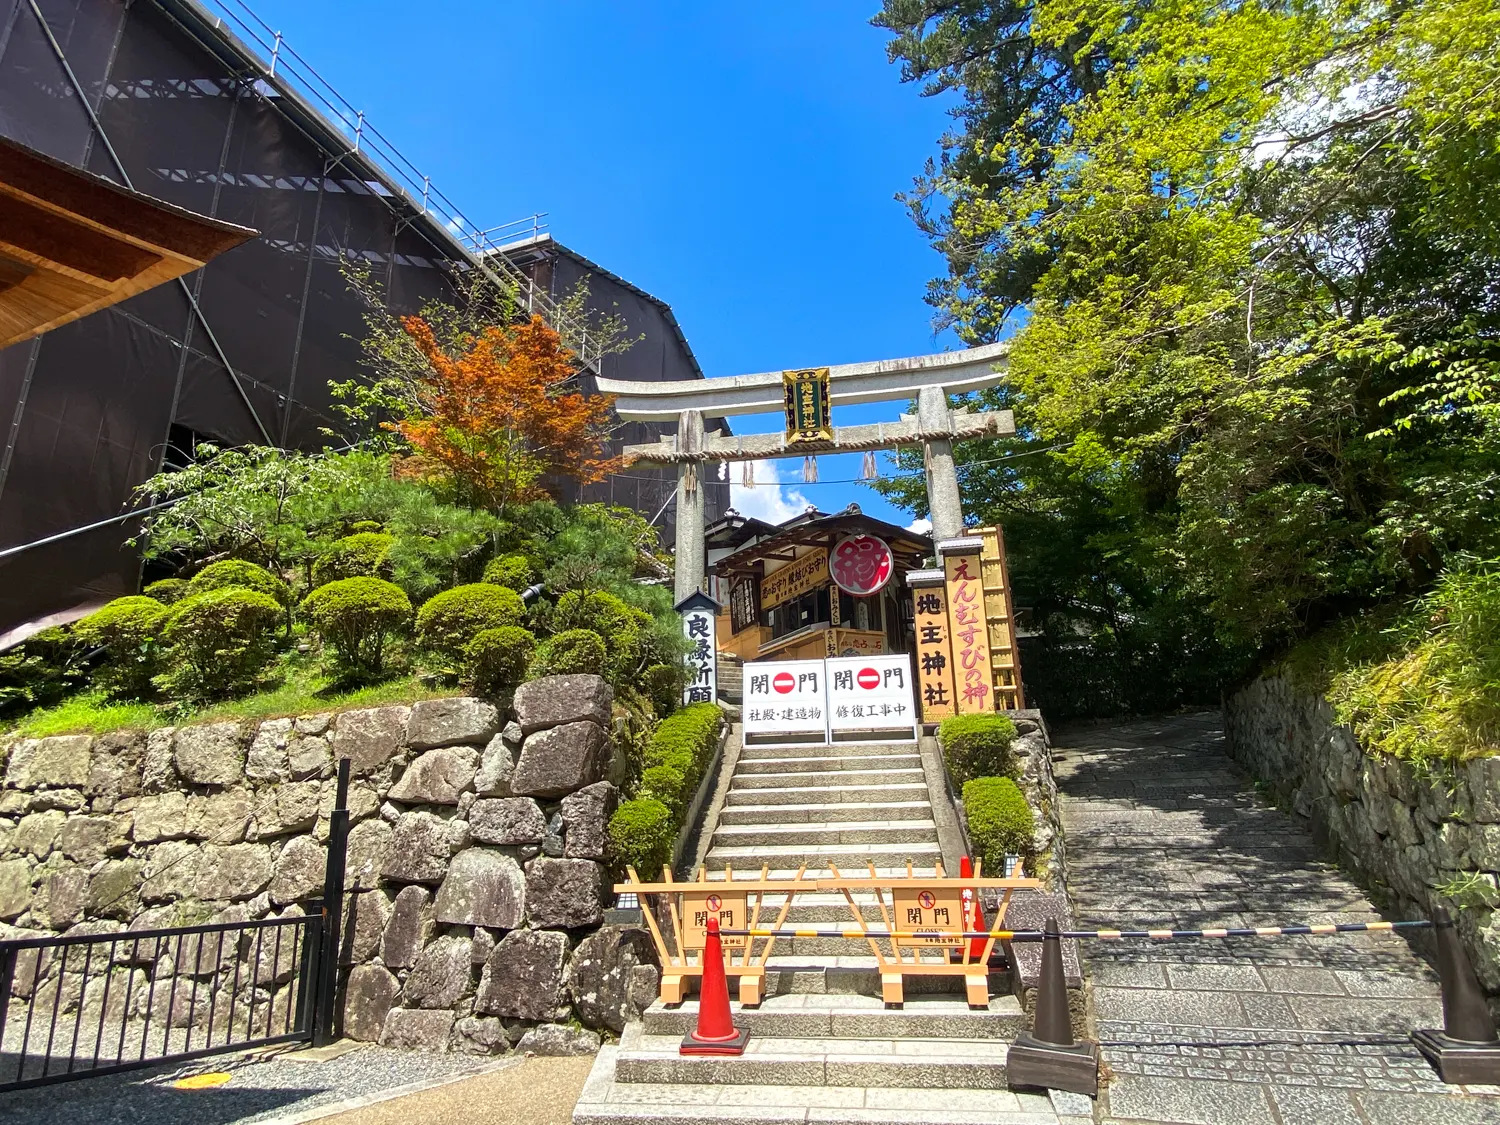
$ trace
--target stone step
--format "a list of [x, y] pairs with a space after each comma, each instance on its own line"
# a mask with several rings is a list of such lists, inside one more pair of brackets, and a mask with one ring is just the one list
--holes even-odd
[[713, 846], [788, 845], [793, 844], [886, 844], [932, 842], [938, 840], [935, 822], [931, 820], [873, 820], [846, 822], [817, 822], [782, 824], [724, 824], [716, 829], [712, 837]]
[[601, 1049], [573, 1113], [573, 1125], [733, 1125], [787, 1125], [812, 1121], [825, 1125], [975, 1125], [1056, 1125], [1058, 1117], [1046, 1093], [1008, 1092], [987, 1088], [950, 1088], [892, 1087], [883, 1083], [867, 1086], [769, 1086], [724, 1082], [688, 1083], [633, 1083], [614, 1080], [621, 1047], [613, 1045]]
[[933, 811], [924, 786], [921, 797], [908, 800], [857, 800], [844, 802], [813, 801], [791, 804], [779, 802], [773, 805], [749, 802], [737, 805], [730, 803], [721, 811], [719, 825], [774, 825], [884, 821], [932, 821]]
[[[765, 980], [765, 995], [851, 995], [875, 999], [881, 996], [880, 972], [873, 956], [797, 954], [785, 955], [778, 953], [773, 955]], [[964, 994], [963, 977], [956, 975], [918, 975], [906, 977], [904, 987], [906, 997], [937, 995], [961, 998]], [[1008, 971], [996, 970], [988, 974], [991, 996], [1011, 994], [1011, 977]], [[782, 949], [779, 941], [775, 948]]]
[[806, 772], [841, 771], [897, 768], [921, 770], [921, 758], [915, 753], [796, 758], [740, 758], [736, 768], [736, 776], [784, 773], [802, 771]]
[[831, 782], [826, 785], [808, 786], [783, 786], [739, 787], [738, 779], [726, 796], [726, 805], [802, 805], [814, 803], [867, 803], [877, 801], [898, 802], [921, 801], [926, 809], [926, 817], [932, 816], [926, 782], [875, 784], [852, 782]]
[[872, 863], [878, 868], [901, 868], [909, 861], [915, 865], [930, 864], [941, 858], [941, 848], [937, 842], [920, 843], [864, 844], [721, 846], [715, 843], [706, 856], [709, 866], [721, 866], [727, 862], [737, 866], [757, 862], [769, 864], [774, 868], [784, 868], [806, 863], [809, 869], [828, 867], [830, 860], [842, 870], [847, 867], [862, 868]]
[[[754, 1036], [781, 1037], [872, 1039], [931, 1038], [1010, 1040], [1027, 1025], [1019, 1003], [1010, 994], [992, 998], [987, 1009], [971, 1009], [963, 1000], [940, 994], [915, 997], [899, 1009], [886, 1008], [880, 997], [838, 993], [811, 994], [797, 993], [769, 997], [757, 1008], [742, 1008], [736, 1001], [731, 1003], [735, 1026], [749, 1029]], [[657, 1001], [642, 1016], [646, 1034], [682, 1036], [696, 1027], [700, 1003], [695, 997], [672, 1009]]]
[[[875, 878], [888, 878], [903, 877], [907, 875], [907, 868], [904, 861], [898, 865], [875, 865]], [[864, 878], [870, 875], [868, 866], [864, 864], [851, 864], [847, 867], [839, 862], [839, 871], [842, 876]], [[773, 880], [792, 880], [797, 874], [798, 867], [770, 867], [766, 878]], [[819, 867], [809, 863], [803, 873], [803, 879], [833, 878], [832, 870], [826, 866]], [[912, 863], [911, 874], [918, 877], [936, 877], [936, 866], [923, 866]]]
[[736, 1057], [684, 1056], [678, 1053], [681, 1035], [649, 1035], [637, 1024], [628, 1025], [622, 1037], [613, 1075], [616, 1086], [625, 1083], [885, 1087], [1004, 1090], [1007, 1045], [993, 1040], [927, 1039], [847, 1039], [752, 1037], [744, 1054]]
[[754, 759], [819, 756], [850, 754], [864, 755], [907, 754], [917, 753], [917, 744], [910, 740], [902, 742], [841, 742], [828, 745], [810, 745], [806, 743], [780, 744], [750, 744], [743, 747], [742, 756]]
[[890, 769], [811, 770], [761, 774], [742, 774], [737, 770], [730, 789], [779, 788], [828, 788], [837, 789], [849, 786], [878, 786], [923, 783], [925, 789], [925, 777], [921, 768], [894, 768]]

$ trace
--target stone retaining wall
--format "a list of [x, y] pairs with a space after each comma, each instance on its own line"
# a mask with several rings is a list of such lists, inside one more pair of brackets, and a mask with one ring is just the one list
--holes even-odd
[[1426, 917], [1434, 904], [1456, 907], [1458, 926], [1482, 984], [1493, 998], [1500, 999], [1500, 903], [1500, 758], [1481, 759], [1453, 767], [1420, 771], [1399, 759], [1366, 753], [1348, 727], [1336, 724], [1332, 708], [1323, 697], [1300, 689], [1283, 675], [1263, 676], [1225, 701], [1225, 720], [1230, 754], [1257, 779], [1271, 788], [1280, 803], [1311, 822], [1315, 835], [1368, 884], [1385, 889], [1393, 917]]
[[612, 691], [598, 676], [560, 676], [521, 685], [509, 715], [476, 698], [455, 698], [286, 719], [13, 741], [7, 747], [0, 807], [0, 924], [0, 937], [25, 932], [100, 932], [285, 916], [315, 908], [323, 883], [336, 760], [351, 759], [342, 1018], [346, 1036], [400, 1046], [496, 1053], [513, 1047], [547, 1053], [586, 1052], [654, 999], [658, 976], [650, 941], [638, 930], [600, 925], [609, 892], [603, 864], [607, 821], [618, 795], [610, 781]]

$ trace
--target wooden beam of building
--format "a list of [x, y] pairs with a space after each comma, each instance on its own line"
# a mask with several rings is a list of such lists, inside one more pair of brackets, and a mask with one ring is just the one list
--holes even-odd
[[627, 463], [650, 463], [659, 464], [749, 461], [780, 457], [859, 452], [918, 444], [935, 437], [952, 441], [978, 437], [1011, 435], [1016, 432], [1012, 410], [975, 413], [952, 411], [952, 429], [929, 433], [924, 430], [915, 416], [906, 416], [899, 422], [836, 427], [834, 441], [814, 444], [803, 442], [788, 447], [784, 433], [760, 434], [725, 437], [718, 431], [705, 435], [701, 450], [694, 452], [679, 451], [672, 437], [653, 443], [626, 446], [623, 453]]
[[216, 256], [256, 236], [255, 231], [200, 215], [146, 196], [0, 137], [0, 348], [23, 341], [201, 267]]
[[[830, 400], [833, 406], [915, 398], [923, 387], [937, 386], [950, 395], [980, 390], [1004, 380], [996, 375], [1006, 364], [1010, 343], [1000, 342], [961, 351], [831, 366], [829, 370]], [[700, 410], [706, 418], [782, 411], [784, 404], [783, 371], [706, 379], [658, 382], [598, 379], [599, 392], [616, 396], [615, 411], [624, 420], [670, 422], [687, 410]]]

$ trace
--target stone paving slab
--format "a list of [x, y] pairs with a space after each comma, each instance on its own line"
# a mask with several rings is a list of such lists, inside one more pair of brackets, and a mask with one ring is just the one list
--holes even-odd
[[[1442, 1026], [1437, 977], [1403, 938], [1386, 933], [1313, 937], [1082, 944], [1110, 1084], [1099, 1103], [1098, 1121], [1203, 1125], [1472, 1125], [1500, 1123], [1500, 1088], [1444, 1086], [1408, 1040], [1416, 1027]], [[1205, 713], [1057, 732], [1057, 772], [1069, 853], [1069, 882], [1081, 928], [1199, 928], [1377, 920], [1381, 916], [1359, 887], [1321, 856], [1303, 821], [1266, 805], [1224, 750], [1220, 715]]]

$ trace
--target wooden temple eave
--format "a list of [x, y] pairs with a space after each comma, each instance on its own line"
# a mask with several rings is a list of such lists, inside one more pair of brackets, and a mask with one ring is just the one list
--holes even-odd
[[195, 270], [220, 254], [257, 236], [253, 230], [200, 215], [139, 193], [0, 137], [0, 348], [20, 342]]
[[914, 539], [903, 528], [900, 536], [890, 535], [889, 525], [883, 526], [867, 517], [834, 515], [818, 521], [790, 528], [717, 561], [710, 570], [719, 577], [738, 576], [760, 576], [764, 560], [794, 561], [797, 547], [830, 548], [847, 535], [861, 533], [877, 535], [887, 542], [899, 563], [907, 564], [908, 570], [933, 553], [930, 541]]

